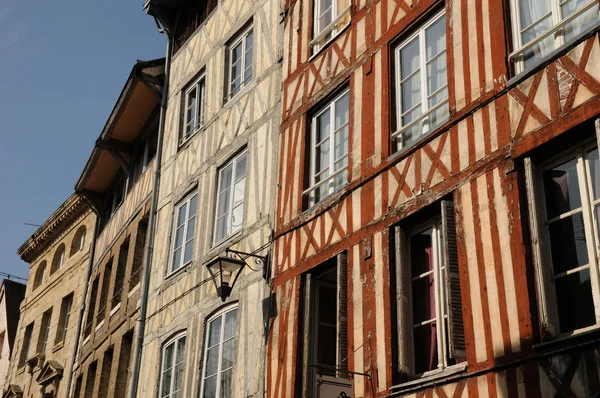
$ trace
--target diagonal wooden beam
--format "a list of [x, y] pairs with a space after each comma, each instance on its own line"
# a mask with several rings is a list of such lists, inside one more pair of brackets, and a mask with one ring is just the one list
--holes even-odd
[[125, 142], [113, 139], [103, 140], [98, 139], [96, 142], [95, 146], [102, 149], [109, 150], [114, 150], [120, 152], [127, 153], [131, 153], [133, 149], [132, 145]]

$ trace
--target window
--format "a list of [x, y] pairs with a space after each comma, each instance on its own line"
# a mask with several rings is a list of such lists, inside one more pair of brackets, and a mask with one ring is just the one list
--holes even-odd
[[102, 280], [102, 284], [100, 288], [100, 297], [99, 306], [96, 323], [96, 326], [100, 325], [104, 321], [106, 313], [106, 309], [109, 303], [108, 302], [109, 287], [111, 279], [112, 270], [113, 258], [111, 257], [106, 264], [104, 270]]
[[189, 86], [184, 95], [184, 107], [185, 111], [184, 128], [180, 138], [180, 143], [184, 142], [196, 133], [201, 127], [203, 124], [205, 91], [205, 84], [204, 73], [202, 76], [196, 80], [193, 84]]
[[119, 171], [106, 195], [105, 204], [106, 208], [105, 219], [104, 221], [108, 221], [114, 214], [124, 200], [126, 195], [127, 189], [127, 179], [125, 175], [122, 171]]
[[0, 360], [3, 356], [4, 345], [5, 335], [5, 331], [2, 331], [0, 334]]
[[228, 63], [229, 67], [228, 76], [227, 100], [234, 96], [252, 80], [253, 36], [252, 26], [240, 34], [228, 47]]
[[42, 284], [43, 284], [45, 280], [46, 270], [46, 261], [42, 261], [39, 265], [37, 271], [36, 270], [33, 288], [34, 290]]
[[515, 50], [509, 57], [514, 63], [517, 73], [529, 68], [537, 63], [541, 59], [574, 38], [588, 28], [600, 22], [598, 1], [594, 0], [511, 0], [513, 25], [513, 38]]
[[465, 355], [465, 347], [456, 238], [453, 203], [449, 201], [441, 201], [441, 219], [437, 217], [415, 228], [407, 229], [402, 226], [396, 227], [396, 282], [399, 355], [400, 369], [405, 378], [435, 373], [464, 361]]
[[70, 255], [71, 256], [78, 252], [79, 251], [83, 250], [85, 243], [86, 232], [86, 228], [85, 226], [81, 226], [77, 231], [74, 236], [73, 240], [71, 244]]
[[324, 45], [330, 41], [349, 24], [351, 16], [351, 4], [350, 0], [314, 0], [313, 29], [313, 39], [310, 44], [312, 49], [313, 54], [319, 51]]
[[247, 163], [247, 151], [243, 151], [218, 170], [218, 190], [216, 208], [216, 218], [214, 234], [214, 244], [218, 243], [233, 233], [240, 230], [242, 227], [244, 215], [243, 209], [245, 192], [245, 186]]
[[204, 348], [202, 380], [201, 395], [202, 398], [218, 398], [231, 397], [231, 385], [236, 342], [237, 306], [228, 307], [211, 318], [207, 321], [206, 338]]
[[58, 328], [56, 336], [55, 343], [64, 342], [67, 336], [73, 301], [73, 293], [72, 293], [62, 299], [60, 316]]
[[303, 192], [305, 202], [309, 208], [319, 202], [325, 197], [339, 190], [347, 183], [348, 175], [348, 145], [349, 123], [349, 91], [346, 90], [313, 116], [311, 120], [311, 129], [309, 151], [309, 171], [308, 188]]
[[117, 374], [115, 384], [115, 389], [113, 398], [125, 398], [127, 390], [128, 376], [128, 369], [130, 368], [131, 356], [131, 352], [133, 341], [133, 331], [131, 330], [122, 336], [117, 366]]
[[41, 327], [39, 337], [37, 351], [38, 353], [42, 354], [46, 352], [47, 343], [50, 331], [52, 312], [51, 308], [43, 314], [42, 319]]
[[64, 244], [61, 244], [58, 248], [54, 255], [52, 264], [51, 269], [51, 274], [52, 274], [57, 271], [62, 267], [64, 261], [65, 253], [65, 248]]
[[99, 383], [98, 398], [107, 398], [109, 388], [112, 384], [110, 378], [112, 366], [114, 352], [114, 348], [115, 347], [111, 346], [104, 352], [101, 370]]
[[447, 120], [449, 114], [446, 54], [446, 20], [445, 13], [441, 12], [431, 19], [408, 38], [400, 43], [395, 49], [394, 60], [396, 116], [396, 130], [392, 135], [393, 150], [397, 151], [412, 145], [425, 135], [433, 131]]
[[543, 338], [550, 338], [562, 334], [577, 332], [600, 323], [600, 315], [595, 310], [600, 300], [597, 272], [597, 254], [599, 226], [600, 194], [600, 162], [596, 142], [580, 147], [556, 159], [537, 165], [529, 158], [525, 159], [525, 166], [534, 266], [536, 278], [537, 295]]
[[93, 395], [95, 385], [97, 369], [97, 360], [90, 364], [87, 371], [87, 375], [84, 394], [84, 397], [92, 397]]
[[131, 292], [135, 287], [139, 285], [141, 278], [141, 274], [144, 257], [144, 251], [146, 243], [146, 238], [148, 226], [148, 215], [145, 215], [138, 224], [135, 240], [133, 259], [131, 270], [131, 275], [129, 281], [129, 292]]
[[87, 308], [87, 312], [84, 333], [84, 337], [88, 337], [90, 334], [92, 329], [94, 317], [94, 313], [96, 305], [98, 290], [99, 281], [99, 277], [96, 277], [93, 282]]
[[130, 237], [129, 239], [129, 235], [125, 240], [120, 246], [118, 259], [116, 273], [113, 290], [113, 296], [111, 300], [111, 310], [121, 303], [124, 283], [125, 281], [127, 262], [129, 255]]
[[305, 339], [301, 345], [303, 347], [302, 360], [304, 364], [303, 375], [303, 396], [320, 396], [319, 388], [322, 384], [323, 376], [339, 379], [337, 383], [343, 383], [343, 379], [348, 379], [347, 367], [348, 346], [347, 313], [348, 309], [347, 300], [347, 254], [343, 253], [318, 266], [304, 277], [304, 302], [305, 312], [304, 333]]
[[32, 335], [33, 331], [34, 324], [33, 322], [26, 327], [23, 339], [23, 343], [21, 351], [21, 355], [19, 359], [19, 368], [23, 367], [29, 358], [29, 352], [31, 344]]
[[157, 151], [158, 129], [157, 120], [155, 120], [149, 132], [140, 142], [135, 150], [133, 157], [133, 181], [128, 188], [129, 190], [146, 170], [151, 161], [155, 156]]
[[180, 335], [164, 345], [162, 352], [162, 361], [160, 383], [160, 398], [174, 398], [183, 396], [184, 368], [186, 337], [185, 335]]
[[194, 239], [196, 223], [197, 201], [197, 194], [195, 193], [176, 206], [174, 225], [173, 251], [169, 273], [171, 273], [179, 269], [183, 266], [191, 262], [193, 253]]

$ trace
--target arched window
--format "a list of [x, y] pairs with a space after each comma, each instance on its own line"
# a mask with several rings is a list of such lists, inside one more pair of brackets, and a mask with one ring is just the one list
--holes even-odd
[[86, 232], [86, 228], [85, 226], [81, 226], [77, 231], [72, 241], [70, 252], [70, 256], [71, 256], [80, 251], [83, 250], [85, 244]]
[[171, 339], [163, 346], [161, 360], [160, 388], [159, 393], [159, 398], [173, 398], [183, 396], [184, 377], [185, 367], [185, 356], [186, 334], [181, 332]]
[[[237, 323], [237, 303], [233, 305], [225, 307], [208, 319], [205, 333], [204, 356], [202, 375], [202, 387], [201, 397], [212, 397], [219, 398], [231, 396], [231, 383], [232, 377], [236, 343]], [[210, 362], [207, 358], [211, 358]]]
[[41, 285], [45, 280], [46, 272], [46, 261], [42, 261], [39, 265], [35, 274], [34, 283], [33, 288], [35, 289]]
[[63, 243], [61, 243], [56, 251], [54, 255], [50, 272], [50, 274], [52, 274], [57, 271], [61, 268], [64, 262], [65, 252], [65, 247]]

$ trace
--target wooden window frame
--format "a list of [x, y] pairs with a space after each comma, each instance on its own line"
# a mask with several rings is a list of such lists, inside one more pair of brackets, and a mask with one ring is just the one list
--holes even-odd
[[[189, 194], [176, 205], [174, 209], [173, 218], [172, 238], [171, 247], [169, 254], [170, 256], [168, 266], [167, 276], [175, 273], [179, 270], [182, 269], [193, 261], [194, 242], [197, 234], [197, 228], [194, 229], [194, 236], [189, 240], [187, 240], [187, 234], [190, 223], [190, 211], [192, 199], [197, 198], [199, 193], [195, 190]], [[176, 241], [176, 235], [178, 226], [177, 223], [177, 215], [179, 211], [183, 206], [186, 206], [185, 219], [183, 226], [183, 239], [181, 247], [180, 245], [181, 251], [180, 264], [176, 266], [174, 263], [174, 255], [178, 247], [175, 247]], [[185, 251], [189, 243], [192, 245], [192, 258], [185, 262]], [[192, 216], [193, 220], [192, 222], [197, 223], [198, 215], [198, 209], [196, 209], [196, 214]]]
[[[348, 145], [346, 145], [345, 152], [343, 156], [336, 160], [334, 151], [335, 135], [338, 131], [342, 131], [344, 128], [348, 128], [348, 142], [350, 141], [351, 113], [350, 89], [346, 88], [320, 109], [315, 114], [311, 116], [310, 125], [309, 173], [308, 188], [303, 191], [303, 195], [307, 200], [308, 208], [312, 207], [334, 193], [341, 190], [348, 182], [348, 175], [349, 155]], [[330, 126], [329, 133], [327, 137], [329, 141], [329, 159], [327, 169], [329, 173], [328, 177], [316, 183], [316, 153], [317, 147], [324, 139], [317, 143], [316, 141], [318, 118], [328, 111], [330, 112]], [[344, 96], [348, 96], [348, 120], [339, 128], [335, 130], [336, 105]], [[328, 189], [326, 194], [317, 201], [315, 197], [315, 191], [324, 185], [328, 185]], [[335, 163], [345, 158], [347, 159], [347, 166], [334, 172]], [[346, 173], [345, 181], [339, 187], [335, 188], [335, 178]]]
[[[246, 184], [249, 165], [248, 149], [246, 147], [217, 169], [217, 189], [214, 216], [215, 220], [213, 230], [213, 247], [217, 246], [221, 243], [227, 240], [233, 235], [242, 230], [245, 217], [244, 210], [246, 199]], [[217, 237], [219, 197], [223, 191], [222, 186], [223, 181], [222, 172], [231, 165], [232, 167], [232, 174], [231, 185], [229, 186], [230, 192], [229, 202], [227, 205], [227, 210], [228, 218], [227, 223], [228, 233], [221, 237]], [[235, 207], [242, 206], [242, 218], [239, 229], [233, 230], [233, 221], [234, 197], [233, 186], [243, 178], [246, 179], [244, 183], [244, 193], [242, 203]], [[246, 158], [246, 170], [243, 177], [237, 175], [238, 160], [245, 156]]]
[[[421, 125], [421, 137], [427, 136], [445, 123], [449, 118], [449, 112], [440, 120], [435, 125], [430, 122], [430, 117], [437, 111], [449, 105], [449, 84], [448, 79], [445, 85], [431, 94], [427, 85], [427, 61], [425, 61], [426, 47], [426, 39], [425, 34], [427, 29], [446, 16], [445, 10], [441, 10], [426, 20], [423, 24], [419, 25], [418, 29], [406, 38], [401, 40], [393, 49], [394, 65], [394, 71], [393, 71], [395, 86], [394, 94], [395, 98], [395, 121], [396, 129], [391, 135], [391, 139], [396, 152], [414, 145], [420, 140], [416, 138], [411, 145], [406, 146], [404, 142], [403, 134], [415, 125]], [[418, 39], [419, 45], [419, 67], [418, 71], [421, 75], [420, 84], [421, 99], [418, 105], [421, 109], [421, 114], [406, 125], [401, 124], [403, 115], [408, 114], [417, 109], [417, 104], [402, 114], [402, 88], [401, 83], [414, 75], [416, 71], [403, 79], [401, 76], [401, 50], [411, 43], [414, 39]], [[429, 106], [429, 98], [444, 92], [446, 90], [446, 99], [441, 101], [432, 107]], [[433, 56], [428, 62], [431, 62], [436, 60], [445, 55], [447, 63], [447, 46], [444, 50]], [[445, 31], [445, 38], [447, 41], [447, 31]]]
[[[202, 397], [204, 393], [206, 375], [207, 353], [208, 349], [212, 348], [217, 346], [208, 347], [210, 335], [210, 331], [211, 323], [218, 318], [222, 319], [220, 331], [219, 344], [219, 352], [217, 370], [217, 387], [215, 397], [219, 398], [221, 394], [220, 388], [221, 384], [221, 374], [223, 373], [222, 364], [224, 337], [224, 333], [225, 329], [224, 325], [225, 315], [230, 312], [239, 310], [238, 303], [234, 303], [225, 307], [221, 308], [218, 312], [214, 314], [205, 321], [205, 331], [204, 344], [202, 350], [202, 370], [200, 384], [200, 397]], [[239, 311], [236, 315], [236, 331], [235, 336], [226, 341], [236, 340], [234, 351], [234, 358], [237, 351], [238, 328], [239, 320]], [[235, 360], [231, 368], [225, 370], [227, 370], [235, 368]]]
[[[204, 126], [205, 96], [205, 72], [202, 72], [199, 77], [192, 82], [184, 92], [183, 105], [184, 105], [183, 114], [183, 123], [181, 133], [179, 139], [179, 146], [181, 146], [198, 133]], [[190, 131], [188, 133], [188, 126], [192, 121], [188, 119], [188, 112], [190, 105], [189, 101], [190, 93], [196, 89], [196, 107], [193, 122], [194, 123]]]
[[[588, 153], [596, 147], [600, 153], [600, 122], [596, 120], [597, 141], [583, 142], [557, 154], [537, 164], [529, 157], [524, 159], [525, 179], [528, 206], [530, 235], [532, 248], [532, 257], [534, 268], [536, 295], [542, 340], [550, 340], [556, 338], [563, 338], [581, 334], [600, 326], [600, 265], [597, 260], [597, 248], [600, 243], [600, 238], [595, 228], [598, 224], [592, 207], [600, 201], [593, 199]], [[586, 239], [589, 264], [565, 271], [571, 273], [582, 271], [586, 268], [590, 270], [590, 280], [595, 312], [595, 324], [570, 331], [561, 332], [559, 323], [556, 293], [553, 280], [561, 277], [564, 272], [557, 276], [553, 274], [550, 240], [548, 230], [548, 223], [556, 219], [574, 214], [581, 211]], [[576, 160], [578, 188], [581, 199], [581, 207], [555, 217], [551, 220], [547, 220], [546, 209], [546, 201], [542, 179], [543, 172], [571, 160]]]
[[[252, 63], [250, 66], [250, 79], [254, 78], [253, 63], [254, 65], [254, 52], [255, 42], [253, 33], [253, 24], [251, 23], [243, 29], [227, 47], [227, 58], [228, 62], [226, 64], [228, 69], [227, 71], [226, 102], [227, 102], [239, 94], [250, 82], [247, 82], [248, 77], [246, 74], [248, 67], [246, 64], [246, 53], [249, 51], [252, 53]], [[241, 72], [240, 75], [240, 84], [237, 91], [233, 92], [232, 87], [233, 79], [232, 81], [233, 50], [240, 45], [242, 46], [242, 55], [240, 59]], [[247, 38], [251, 33], [253, 37], [252, 47], [248, 51], [247, 47]]]
[[[162, 398], [162, 393], [164, 378], [163, 376], [166, 363], [165, 358], [165, 353], [168, 347], [174, 346], [170, 371], [171, 371], [171, 384], [169, 389], [169, 393], [167, 397], [173, 397], [175, 393], [182, 390], [174, 391], [174, 385], [176, 377], [177, 356], [179, 347], [179, 343], [181, 339], [186, 339], [184, 349], [187, 350], [187, 332], [181, 332], [170, 339], [164, 344], [161, 350], [161, 364], [159, 370], [159, 385], [158, 396]], [[183, 362], [184, 370], [183, 377], [185, 381], [185, 353], [184, 351]], [[181, 385], [183, 391], [186, 384], [182, 381]]]
[[[403, 381], [420, 380], [432, 377], [441, 377], [448, 374], [464, 370], [466, 366], [466, 348], [464, 336], [464, 325], [462, 311], [460, 280], [456, 238], [454, 207], [452, 200], [443, 200], [439, 202], [440, 212], [415, 226], [407, 229], [400, 226], [394, 227], [396, 273], [396, 289], [398, 341], [398, 369]], [[432, 251], [434, 255], [434, 264], [431, 272], [434, 276], [436, 316], [435, 314], [438, 367], [415, 375], [415, 359], [412, 311], [412, 280], [410, 258], [411, 245], [410, 241], [411, 237], [432, 228]], [[447, 357], [458, 360], [457, 364], [447, 364]], [[446, 303], [442, 303], [443, 291], [446, 292]], [[442, 268], [445, 268], [445, 281], [442, 277]]]
[[[523, 44], [521, 35], [522, 31], [520, 27], [520, 2], [523, 0], [510, 0], [512, 33], [515, 50], [508, 56], [509, 62], [513, 64], [517, 74], [525, 71], [524, 61], [522, 57], [525, 52], [531, 49], [548, 37], [555, 35], [555, 47], [553, 51], [555, 51], [569, 42], [564, 38], [564, 27], [570, 22], [580, 17], [599, 3], [595, 0], [591, 0], [581, 8], [566, 18], [562, 18], [561, 4], [561, 0], [546, 0], [551, 2], [551, 7], [552, 27], [527, 43]], [[547, 15], [530, 24], [526, 29], [535, 25], [549, 16]]]

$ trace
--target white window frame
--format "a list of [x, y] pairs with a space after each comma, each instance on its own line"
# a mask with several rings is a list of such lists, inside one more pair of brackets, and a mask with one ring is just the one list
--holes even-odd
[[[414, 229], [408, 231], [407, 237], [408, 257], [409, 261], [408, 268], [408, 272], [410, 280], [409, 287], [410, 293], [409, 300], [410, 318], [411, 351], [412, 365], [414, 374], [415, 361], [416, 355], [414, 351], [414, 329], [425, 324], [436, 322], [436, 328], [438, 367], [434, 369], [415, 375], [415, 378], [425, 377], [439, 373], [452, 368], [462, 368], [467, 364], [462, 362], [450, 366], [446, 360], [449, 355], [449, 347], [447, 343], [449, 339], [446, 322], [449, 322], [447, 308], [447, 297], [443, 295], [445, 280], [442, 273], [445, 268], [442, 260], [443, 256], [442, 223], [441, 219], [436, 217]], [[413, 304], [413, 281], [431, 274], [434, 274], [435, 296], [435, 306], [436, 314], [433, 320], [421, 322], [417, 326], [413, 322], [412, 312]], [[432, 230], [432, 250], [434, 259], [433, 264], [433, 269], [418, 276], [413, 276], [411, 272], [412, 265], [410, 262], [412, 249], [411, 239], [415, 236], [430, 229]]]
[[79, 243], [78, 247], [79, 247], [78, 251], [80, 251], [84, 249], [86, 234], [86, 230], [84, 229], [79, 238]]
[[[168, 397], [173, 397], [176, 392], [184, 390], [185, 383], [182, 382], [182, 389], [174, 392], [174, 385], [176, 377], [176, 369], [177, 363], [176, 363], [179, 345], [179, 341], [183, 338], [186, 338], [185, 349], [187, 350], [187, 332], [182, 332], [173, 337], [164, 344], [161, 353], [161, 360], [160, 373], [159, 378], [160, 378], [158, 394], [159, 398], [162, 397], [162, 393], [164, 378], [163, 376], [166, 363], [165, 358], [165, 352], [170, 346], [174, 345], [171, 367], [171, 383]], [[182, 366], [184, 367], [183, 377], [185, 382], [185, 351], [183, 358], [184, 358]]]
[[[243, 209], [245, 205], [246, 197], [246, 184], [245, 182], [243, 200], [241, 204], [242, 208], [242, 220], [239, 228], [234, 231], [233, 228], [233, 209], [234, 193], [233, 188], [237, 182], [242, 179], [237, 174], [237, 160], [246, 155], [246, 170], [243, 178], [247, 178], [249, 165], [248, 150], [244, 149], [226, 163], [219, 167], [217, 174], [218, 181], [217, 186], [216, 200], [214, 214], [215, 220], [213, 232], [213, 247], [225, 241], [237, 232], [242, 230], [245, 217]], [[232, 178], [231, 182], [229, 202], [227, 206], [228, 222], [227, 220], [228, 233], [222, 237], [217, 237], [219, 196], [222, 191], [222, 185], [223, 181], [222, 176], [222, 171], [232, 164]]]
[[[351, 102], [349, 96], [348, 101], [348, 119], [345, 124], [335, 130], [335, 116], [336, 118], [335, 106], [340, 99], [345, 96], [350, 94], [350, 90], [346, 89], [338, 95], [317, 113], [311, 118], [311, 127], [310, 146], [309, 187], [303, 191], [303, 196], [308, 196], [308, 207], [312, 207], [319, 202], [323, 201], [326, 197], [342, 189], [348, 183], [346, 175], [346, 180], [341, 186], [336, 189], [334, 182], [336, 177], [348, 171], [348, 167], [342, 168], [334, 172], [335, 163], [341, 161], [345, 156], [349, 161], [348, 145], [345, 149], [345, 155], [336, 160], [334, 147], [335, 143], [335, 133], [348, 127], [348, 143], [350, 139]], [[329, 176], [316, 184], [316, 148], [321, 144], [316, 142], [318, 118], [328, 110], [330, 113], [330, 129], [328, 138], [329, 142], [329, 163], [326, 170], [329, 170]], [[315, 191], [325, 184], [328, 184], [328, 192], [316, 202]]]
[[[192, 199], [198, 196], [198, 192], [194, 191], [182, 200], [175, 206], [173, 214], [173, 221], [171, 249], [169, 252], [169, 265], [167, 275], [168, 276], [185, 267], [185, 266], [193, 261], [194, 240], [196, 239], [197, 229], [194, 230], [194, 236], [189, 240], [187, 240], [187, 234], [189, 226], [189, 217]], [[176, 242], [177, 224], [177, 215], [179, 211], [183, 206], [187, 206], [186, 208], [185, 221], [183, 227], [183, 239], [181, 249], [180, 265], [174, 264], [174, 254], [178, 247], [175, 247]], [[185, 261], [185, 251], [188, 244], [192, 244], [192, 259]], [[197, 208], [196, 213], [193, 217], [193, 222], [197, 224], [198, 214]]]
[[[511, 0], [511, 15], [512, 31], [515, 50], [510, 54], [508, 58], [515, 66], [515, 72], [518, 73], [524, 71], [524, 61], [522, 57], [524, 53], [531, 49], [551, 35], [555, 35], [555, 51], [567, 43], [564, 36], [564, 27], [571, 22], [598, 4], [598, 0], [591, 0], [585, 5], [566, 18], [562, 18], [561, 5], [566, 2], [562, 0], [549, 0], [552, 4], [552, 27], [545, 32], [529, 42], [524, 44], [522, 42], [520, 23], [520, 0]], [[535, 25], [549, 15], [549, 14], [528, 26], [529, 27]]]
[[40, 341], [39, 352], [41, 354], [45, 353], [46, 351], [48, 340], [50, 333], [51, 324], [52, 318], [52, 308], [43, 313], [42, 320], [42, 325], [41, 325], [44, 330], [40, 330], [40, 338], [43, 332], [43, 340]]
[[[226, 88], [227, 95], [225, 103], [233, 98], [242, 91], [245, 86], [251, 82], [246, 82], [247, 78], [246, 71], [248, 67], [246, 64], [246, 54], [249, 50], [246, 48], [247, 42], [247, 38], [251, 33], [253, 34], [253, 25], [251, 24], [244, 30], [243, 30], [233, 42], [227, 46], [227, 55], [228, 59], [227, 68], [228, 68], [227, 75], [227, 90]], [[242, 55], [240, 61], [241, 69], [239, 90], [233, 94], [232, 90], [233, 77], [232, 75], [233, 55], [233, 51], [238, 45], [242, 45]], [[252, 65], [250, 65], [250, 73], [252, 78], [254, 78], [253, 66], [255, 57], [254, 58], [255, 39], [253, 35], [253, 43], [250, 49], [252, 53]]]
[[[179, 145], [180, 145], [188, 141], [191, 137], [195, 136], [197, 132], [203, 128], [204, 124], [205, 77], [204, 71], [184, 92], [184, 120], [182, 132], [179, 141]], [[188, 119], [188, 111], [190, 106], [189, 101], [189, 94], [196, 89], [196, 108], [193, 121], [194, 125], [190, 132], [188, 134], [188, 126], [192, 121]]]
[[[552, 278], [552, 292], [546, 299], [552, 301], [545, 306], [545, 311], [554, 311], [558, 321], [557, 302], [554, 280], [564, 274], [576, 273], [585, 269], [590, 269], [590, 279], [596, 323], [586, 327], [565, 332], [560, 331], [560, 323], [556, 325], [557, 336], [566, 337], [583, 333], [600, 326], [600, 273], [598, 261], [598, 248], [600, 248], [600, 239], [595, 227], [598, 221], [593, 210], [594, 205], [600, 203], [600, 199], [594, 200], [593, 195], [588, 152], [596, 148], [600, 152], [597, 141], [573, 147], [542, 163], [538, 166], [539, 178], [542, 178], [543, 172], [560, 165], [573, 159], [576, 161], [579, 193], [581, 198], [581, 210], [575, 209], [548, 220], [544, 213], [542, 221], [547, 232], [548, 223], [571, 215], [581, 211], [583, 220], [586, 239], [589, 264], [572, 269], [562, 273], [558, 276], [554, 275], [551, 257], [551, 246], [548, 247], [550, 264], [542, 264], [546, 267], [550, 267]], [[545, 194], [540, 198], [535, 199], [543, 201], [545, 209], [546, 203]], [[543, 187], [543, 180], [540, 185]]]
[[61, 317], [63, 317], [63, 326], [61, 332], [61, 338], [57, 342], [64, 342], [67, 336], [68, 326], [72, 308], [74, 298], [74, 294], [72, 293], [68, 295], [62, 300], [67, 299], [65, 309], [61, 308], [61, 313], [62, 311]]
[[55, 272], [61, 269], [64, 264], [65, 253], [66, 249], [65, 246], [62, 246], [61, 252], [56, 264], [56, 269], [53, 271]]
[[[225, 341], [223, 341], [225, 328], [225, 315], [230, 312], [238, 309], [238, 303], [233, 304], [223, 308], [218, 312], [206, 320], [205, 340], [202, 352], [202, 365], [201, 384], [200, 397], [202, 397], [204, 393], [207, 360], [206, 359], [208, 349], [213, 347], [208, 347], [210, 334], [209, 330], [211, 322], [220, 317], [222, 318], [219, 342], [219, 351], [217, 377], [217, 387], [215, 397], [220, 398], [221, 394], [220, 388], [221, 386], [221, 375], [223, 372], [222, 366], [223, 346]], [[234, 351], [234, 358], [237, 351], [238, 328], [239, 312], [236, 316], [236, 331], [235, 336], [227, 341], [234, 339], [236, 340]], [[233, 366], [225, 370], [233, 369], [235, 367]]]
[[[321, 9], [323, 0], [314, 0], [314, 13], [313, 18], [314, 32], [314, 36], [310, 43], [314, 55], [322, 48], [337, 37], [338, 34], [350, 24], [350, 20], [342, 27], [338, 29], [338, 25], [351, 11], [351, 1], [349, 1], [349, 5], [344, 9], [340, 11], [338, 5], [339, 0], [332, 0], [332, 20], [329, 25], [322, 27], [320, 25], [320, 17], [323, 13]], [[331, 38], [322, 44], [319, 42], [331, 32]]]
[[[449, 114], [446, 115], [436, 126], [432, 126], [429, 118], [433, 113], [447, 105], [449, 97], [448, 90], [448, 82], [433, 93], [429, 93], [427, 85], [427, 62], [425, 61], [426, 47], [426, 40], [425, 33], [428, 28], [446, 16], [445, 10], [442, 10], [431, 18], [409, 37], [401, 41], [394, 49], [395, 70], [394, 71], [395, 80], [396, 116], [396, 131], [392, 133], [391, 137], [393, 141], [397, 142], [397, 152], [405, 147], [403, 133], [418, 124], [422, 126], [421, 131], [421, 136], [426, 136], [443, 124], [443, 120], [448, 120]], [[415, 72], [403, 79], [401, 77], [401, 50], [416, 38], [418, 38], [419, 44], [419, 73], [421, 73], [421, 100], [419, 104], [402, 113], [402, 99], [401, 82], [405, 81], [413, 76]], [[402, 116], [415, 110], [420, 105], [422, 114], [406, 125], [402, 125]], [[444, 91], [447, 90], [447, 97], [431, 108], [428, 99]], [[432, 57], [429, 61], [430, 63], [436, 60], [441, 56], [446, 56], [447, 63], [447, 48]], [[447, 37], [447, 31], [444, 36]]]

